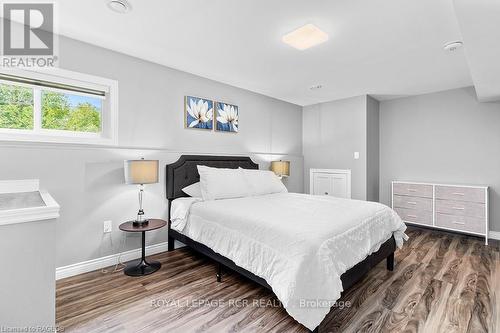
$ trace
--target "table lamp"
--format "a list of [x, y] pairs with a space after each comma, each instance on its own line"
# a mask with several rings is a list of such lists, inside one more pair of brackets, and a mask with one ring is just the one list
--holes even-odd
[[271, 171], [273, 171], [280, 179], [284, 177], [288, 177], [290, 174], [290, 161], [285, 161], [279, 160], [281, 161], [272, 161], [271, 164]]
[[134, 226], [142, 226], [148, 224], [148, 220], [144, 218], [144, 212], [142, 206], [143, 200], [143, 196], [144, 184], [158, 183], [158, 160], [149, 160], [142, 159], [138, 160], [124, 160], [124, 170], [125, 180], [126, 184], [139, 184], [139, 210], [137, 214], [137, 219], [133, 223]]

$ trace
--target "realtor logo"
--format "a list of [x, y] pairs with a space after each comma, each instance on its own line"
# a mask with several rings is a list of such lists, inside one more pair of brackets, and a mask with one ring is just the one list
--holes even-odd
[[3, 40], [1, 65], [5, 67], [54, 67], [57, 59], [55, 52], [54, 13], [54, 3], [3, 3], [3, 25], [2, 34]]

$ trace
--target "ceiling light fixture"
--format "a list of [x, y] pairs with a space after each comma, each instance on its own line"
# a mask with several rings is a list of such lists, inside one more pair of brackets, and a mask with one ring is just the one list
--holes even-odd
[[282, 41], [287, 44], [295, 48], [300, 50], [304, 50], [320, 44], [326, 42], [329, 38], [328, 34], [321, 30], [313, 24], [307, 24], [287, 34], [282, 37]]
[[457, 50], [463, 46], [463, 42], [459, 41], [452, 41], [454, 42], [449, 42], [444, 45], [444, 50], [449, 52], [453, 52]]
[[131, 9], [131, 7], [127, 0], [111, 0], [107, 2], [108, 8], [117, 13], [123, 14], [129, 12]]

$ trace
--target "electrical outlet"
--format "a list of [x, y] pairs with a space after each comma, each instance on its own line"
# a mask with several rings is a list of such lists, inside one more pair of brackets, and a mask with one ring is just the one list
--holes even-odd
[[354, 159], [359, 159], [360, 157], [360, 156], [359, 152], [354, 152]]
[[110, 220], [106, 220], [108, 221], [104, 221], [103, 226], [103, 232], [106, 233], [111, 233], [112, 231], [112, 221]]

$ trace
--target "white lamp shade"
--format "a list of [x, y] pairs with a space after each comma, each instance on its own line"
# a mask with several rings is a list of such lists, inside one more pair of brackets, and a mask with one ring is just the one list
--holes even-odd
[[125, 182], [128, 184], [145, 184], [158, 183], [158, 160], [124, 160], [124, 168]]
[[272, 171], [277, 175], [286, 177], [290, 175], [290, 161], [275, 161], [271, 162], [271, 171]]

